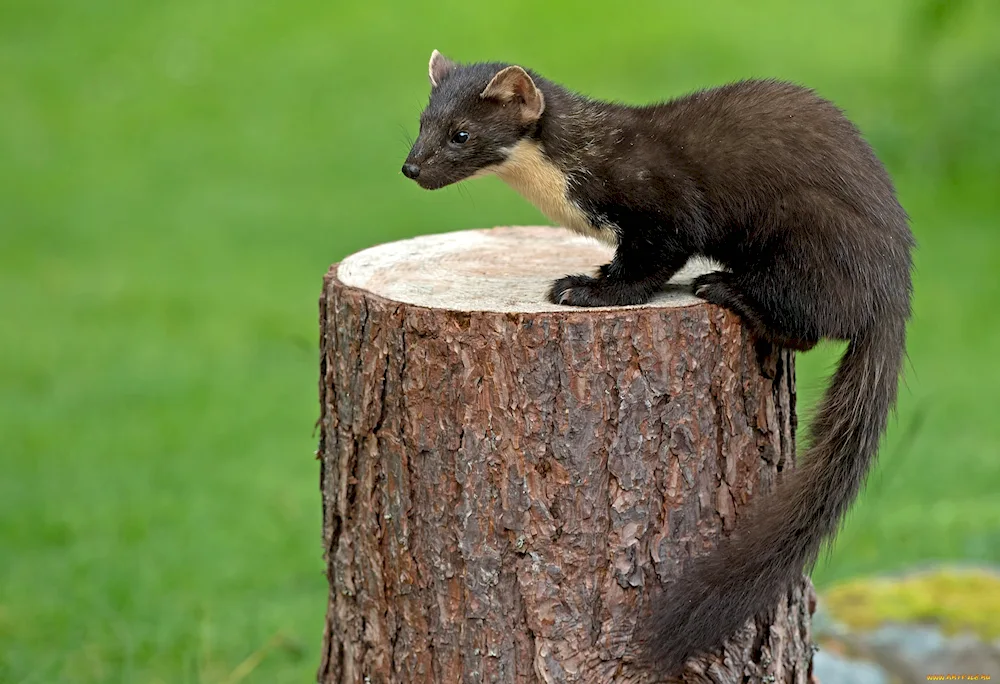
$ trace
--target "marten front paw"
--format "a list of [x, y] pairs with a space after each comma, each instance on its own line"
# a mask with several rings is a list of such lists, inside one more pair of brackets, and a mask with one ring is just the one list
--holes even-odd
[[604, 278], [594, 278], [584, 275], [571, 275], [557, 280], [549, 290], [549, 301], [558, 304], [585, 307], [618, 306], [646, 303], [650, 294], [639, 287], [623, 282], [618, 282]]
[[575, 306], [599, 306], [601, 305], [588, 303], [593, 297], [594, 292], [597, 288], [598, 278], [582, 275], [569, 275], [554, 282], [548, 296], [550, 301], [557, 304]]

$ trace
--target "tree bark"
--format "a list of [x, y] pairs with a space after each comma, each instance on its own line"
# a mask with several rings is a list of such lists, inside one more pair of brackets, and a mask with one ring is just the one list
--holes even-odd
[[[675, 290], [644, 306], [580, 310], [545, 303], [548, 282], [567, 273], [590, 272], [610, 258], [610, 249], [553, 228], [507, 228], [429, 236], [368, 249], [329, 269], [321, 300], [320, 444], [323, 538], [330, 590], [319, 682], [329, 683], [398, 682], [656, 682], [634, 666], [637, 622], [687, 557], [705, 552], [730, 528], [752, 496], [765, 495], [794, 460], [795, 395], [793, 354], [754, 345], [734, 315]], [[717, 656], [689, 664], [686, 682], [808, 682], [811, 675], [810, 617], [815, 599], [805, 577], [769, 617], [748, 623]], [[707, 266], [694, 263], [679, 275], [678, 283]]]

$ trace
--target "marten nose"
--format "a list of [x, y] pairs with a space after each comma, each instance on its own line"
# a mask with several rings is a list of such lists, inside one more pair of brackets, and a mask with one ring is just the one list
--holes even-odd
[[415, 179], [419, 176], [420, 168], [417, 164], [407, 163], [402, 166], [402, 173], [408, 178]]

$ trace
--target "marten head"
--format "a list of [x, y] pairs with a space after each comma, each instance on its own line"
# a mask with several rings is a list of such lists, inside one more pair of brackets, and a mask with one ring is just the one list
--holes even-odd
[[402, 173], [426, 189], [437, 189], [473, 176], [490, 173], [505, 161], [518, 142], [532, 134], [545, 109], [544, 96], [529, 73], [519, 66], [494, 63], [458, 65], [434, 50], [428, 66], [431, 89], [429, 103], [421, 115], [419, 134], [402, 168]]

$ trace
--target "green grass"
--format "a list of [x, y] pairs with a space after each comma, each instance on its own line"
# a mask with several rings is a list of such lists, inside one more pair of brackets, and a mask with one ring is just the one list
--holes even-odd
[[[1000, 129], [1000, 52], [993, 44], [999, 19], [988, 0], [970, 0], [956, 13], [924, 11], [906, 0], [794, 3], [506, 4], [399, 4], [209, 0], [162, 2], [15, 0], [0, 5], [0, 682], [225, 682], [247, 658], [281, 635], [243, 682], [308, 682], [317, 664], [325, 600], [315, 445], [316, 301], [327, 264], [370, 244], [415, 234], [541, 220], [537, 213], [494, 180], [427, 194], [397, 173], [427, 94], [426, 60], [433, 47], [459, 59], [516, 59], [588, 93], [638, 102], [742, 77], [768, 75], [805, 81], [839, 102], [864, 129], [893, 171], [920, 242], [908, 385], [872, 484], [816, 578], [820, 582], [937, 559], [1000, 561], [1000, 422], [994, 417], [1000, 374], [1000, 232]], [[802, 358], [802, 394], [813, 401], [837, 352], [831, 347]]]

